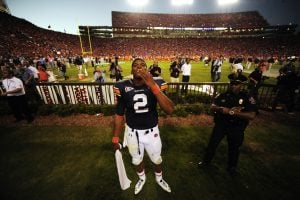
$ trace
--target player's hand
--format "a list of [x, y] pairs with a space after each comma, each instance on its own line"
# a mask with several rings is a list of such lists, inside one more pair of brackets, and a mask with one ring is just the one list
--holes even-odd
[[152, 75], [146, 70], [140, 69], [140, 71], [138, 70], [140, 76], [144, 81], [147, 86], [150, 87], [154, 86], [156, 84], [154, 80], [153, 79]]
[[122, 146], [120, 143], [113, 143], [113, 147], [114, 151], [119, 150], [121, 150]]

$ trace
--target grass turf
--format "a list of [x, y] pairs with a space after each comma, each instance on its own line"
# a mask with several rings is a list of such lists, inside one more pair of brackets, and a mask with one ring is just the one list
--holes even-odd
[[241, 151], [239, 167], [240, 175], [232, 179], [226, 172], [227, 148], [225, 139], [219, 147], [212, 166], [206, 169], [198, 169], [197, 164], [204, 152], [212, 127], [208, 126], [203, 127], [195, 126], [190, 127], [182, 126], [166, 126], [160, 127], [163, 144], [163, 161], [164, 177], [172, 189], [172, 193], [166, 193], [156, 184], [151, 164], [147, 155], [145, 158], [147, 181], [141, 193], [136, 196], [132, 193], [137, 179], [127, 148], [123, 150], [123, 157], [129, 178], [133, 181], [130, 188], [125, 191], [120, 190], [111, 142], [111, 127], [55, 126], [22, 126], [10, 127], [2, 126], [0, 136], [1, 156], [0, 167], [1, 199], [109, 199], [206, 199], [210, 200], [217, 199], [244, 199], [248, 200], [259, 199], [297, 199], [299, 195], [299, 144], [300, 138], [297, 124], [277, 123], [270, 121], [270, 123], [252, 123], [246, 131], [245, 141]]
[[[192, 73], [191, 77], [190, 82], [211, 82], [210, 73], [210, 66], [205, 66], [203, 62], [199, 62], [191, 61], [192, 69]], [[56, 68], [54, 72], [58, 77], [59, 82], [93, 82], [93, 70], [95, 69], [90, 66], [87, 66], [88, 76], [81, 80], [78, 79], [78, 71], [74, 64], [70, 66], [72, 67], [67, 68], [67, 73], [70, 78], [69, 80], [65, 81], [60, 77], [60, 74]], [[166, 82], [170, 81], [170, 71], [169, 73], [170, 61], [159, 61], [159, 65], [162, 69], [162, 73], [161, 75]], [[220, 82], [229, 82], [227, 75], [231, 72], [230, 67], [231, 64], [225, 61], [222, 66], [222, 73], [221, 77]], [[131, 61], [121, 62], [120, 64], [123, 70], [122, 75], [125, 77], [131, 75]], [[110, 82], [109, 75], [109, 64], [97, 65], [98, 69], [106, 70], [106, 80]], [[277, 64], [272, 66], [272, 74], [278, 74], [278, 70], [281, 66]], [[276, 79], [274, 77], [265, 81], [265, 83], [269, 83], [274, 84], [276, 83]], [[254, 63], [248, 71], [243, 74], [247, 75], [254, 70]], [[154, 61], [147, 61], [148, 68]], [[300, 63], [297, 63], [297, 67], [298, 65]], [[180, 79], [181, 81], [181, 74]]]

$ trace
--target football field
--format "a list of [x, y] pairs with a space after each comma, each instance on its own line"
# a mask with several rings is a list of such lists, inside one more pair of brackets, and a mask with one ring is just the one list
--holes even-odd
[[[204, 62], [197, 61], [191, 61], [192, 68], [191, 73], [191, 77], [190, 82], [211, 82], [210, 73], [210, 64], [207, 66], [205, 66]], [[89, 65], [87, 66], [88, 76], [81, 80], [78, 79], [78, 71], [75, 65], [71, 65], [67, 69], [67, 73], [70, 78], [67, 82], [93, 82], [93, 74], [94, 68]], [[161, 75], [165, 81], [170, 82], [170, 75], [169, 68], [171, 63], [168, 61], [159, 61], [159, 65], [163, 71]], [[266, 80], [266, 83], [276, 84], [275, 76], [276, 78], [278, 75], [278, 70], [280, 67], [279, 63], [272, 66], [271, 72], [266, 72], [265, 75], [270, 77], [270, 79]], [[225, 61], [222, 66], [222, 73], [221, 78], [219, 82], [228, 82], [229, 80], [227, 76], [231, 73], [231, 64]], [[122, 74], [125, 78], [126, 77], [130, 76], [131, 72], [131, 61], [127, 61], [123, 62], [120, 62], [120, 67], [121, 65], [123, 71]], [[108, 63], [96, 65], [97, 69], [106, 70], [106, 79], [108, 83], [110, 81], [109, 76], [109, 67]], [[56, 74], [59, 82], [64, 82], [60, 76], [58, 69], [54, 69], [54, 74]], [[244, 75], [246, 76], [254, 70], [254, 63], [250, 69], [245, 69]], [[147, 65], [149, 68], [153, 61], [147, 61]], [[181, 73], [180, 75], [180, 82], [181, 80]]]
[[[132, 181], [131, 187], [123, 192], [120, 188], [111, 141], [112, 125], [103, 125], [103, 119], [99, 120], [99, 125], [90, 126], [70, 125], [54, 125], [50, 122], [47, 126], [40, 124], [38, 118], [32, 125], [1, 125], [0, 144], [0, 167], [1, 199], [29, 199], [33, 200], [74, 199], [83, 200], [116, 199], [151, 199], [194, 200], [198, 199], [211, 200], [227, 199], [232, 200], [270, 200], [279, 199], [283, 200], [298, 199], [300, 189], [298, 184], [300, 179], [299, 168], [300, 139], [299, 134], [299, 117], [278, 113], [261, 112], [246, 130], [245, 141], [242, 147], [239, 165], [239, 175], [233, 178], [228, 175], [226, 170], [227, 154], [227, 146], [225, 138], [220, 145], [211, 167], [204, 169], [199, 169], [196, 164], [202, 157], [212, 129], [212, 124], [202, 125], [201, 121], [195, 121], [193, 126], [185, 126], [180, 123], [183, 119], [178, 118], [177, 123], [160, 125], [163, 147], [163, 176], [172, 188], [172, 193], [166, 193], [156, 184], [152, 166], [147, 155], [145, 159], [147, 181], [143, 189], [136, 197], [134, 193], [134, 186], [138, 180], [127, 149], [122, 149], [123, 156], [128, 176]], [[62, 123], [65, 118], [61, 118]]]

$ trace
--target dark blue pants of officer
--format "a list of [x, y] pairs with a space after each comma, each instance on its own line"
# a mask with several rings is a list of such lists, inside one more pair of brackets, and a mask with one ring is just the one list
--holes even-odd
[[231, 170], [236, 168], [237, 166], [239, 154], [239, 147], [242, 145], [244, 137], [244, 128], [236, 126], [228, 126], [221, 123], [217, 123], [214, 127], [212, 133], [203, 161], [208, 164], [210, 163], [214, 156], [217, 148], [219, 144], [226, 134], [227, 138], [228, 146], [228, 170]]

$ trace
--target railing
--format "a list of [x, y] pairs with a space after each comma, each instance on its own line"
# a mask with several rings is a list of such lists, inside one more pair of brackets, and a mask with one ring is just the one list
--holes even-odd
[[[38, 92], [42, 99], [45, 104], [90, 104], [107, 105], [115, 104], [115, 97], [113, 93], [113, 87], [114, 83], [105, 83], [101, 84], [93, 83], [41, 83], [36, 86]], [[172, 99], [175, 104], [186, 104], [201, 103], [210, 104], [216, 95], [225, 91], [228, 89], [228, 83], [221, 83], [203, 82], [201, 83], [168, 83], [169, 87], [167, 93], [168, 96]], [[260, 108], [265, 109], [271, 107], [275, 94], [273, 91], [275, 85], [265, 84], [259, 88], [258, 103]], [[243, 89], [247, 89], [247, 85], [243, 85]], [[187, 87], [186, 92], [184, 92], [183, 87]]]

